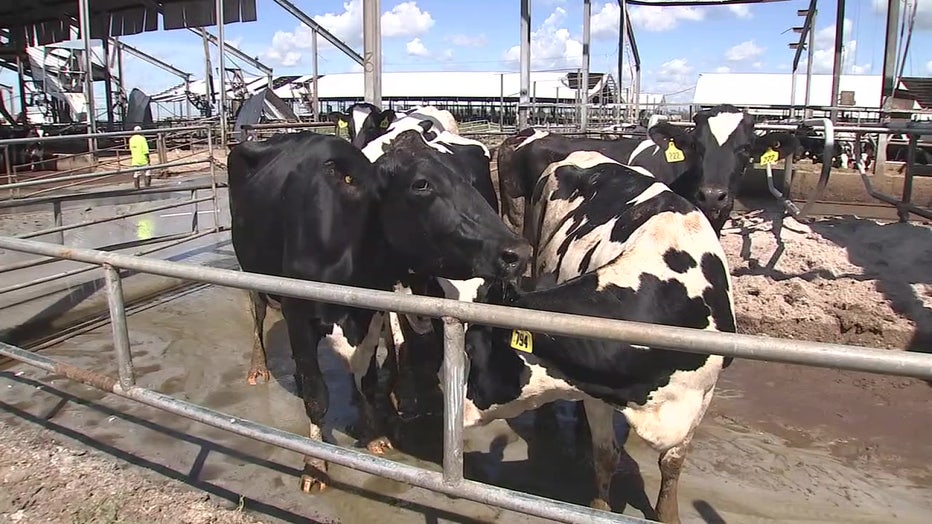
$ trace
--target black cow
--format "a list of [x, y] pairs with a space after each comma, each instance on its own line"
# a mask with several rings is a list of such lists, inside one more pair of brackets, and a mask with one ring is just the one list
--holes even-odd
[[[729, 104], [696, 113], [694, 118], [695, 128], [688, 133], [667, 123], [657, 124], [649, 130], [650, 139], [639, 142], [635, 139], [612, 140], [552, 138], [540, 131], [525, 130], [499, 147], [499, 175], [503, 213], [510, 228], [520, 231], [524, 226], [520, 199], [527, 197], [529, 188], [541, 173], [541, 166], [564, 157], [575, 151], [596, 151], [624, 164], [644, 168], [666, 184], [674, 191], [697, 205], [712, 223], [716, 232], [720, 232], [731, 212], [740, 179], [751, 162], [760, 162], [760, 156], [769, 149], [775, 150], [781, 159], [794, 153], [799, 145], [792, 133], [773, 132], [760, 136], [754, 135], [752, 118]], [[680, 153], [667, 155], [671, 141]], [[518, 152], [525, 147], [531, 147], [524, 153]]]
[[[729, 332], [736, 331], [727, 261], [713, 229], [698, 208], [652, 177], [620, 164], [597, 152], [574, 152], [545, 168], [531, 195], [527, 220], [538, 225], [534, 234], [536, 291], [524, 293], [506, 285], [489, 286], [488, 302], [524, 308]], [[556, 400], [583, 400], [593, 447], [597, 494], [592, 506], [609, 509], [609, 486], [619, 458], [612, 418], [615, 409], [624, 415], [632, 429], [660, 454], [661, 486], [656, 505], [657, 517], [664, 522], [678, 522], [677, 482], [688, 445], [709, 404], [720, 371], [730, 363], [729, 359], [619, 343], [553, 336], [543, 333], [471, 325], [466, 334], [469, 365], [464, 423], [469, 426], [512, 417]]]
[[[245, 142], [232, 148], [228, 161], [233, 246], [243, 271], [323, 282], [389, 290], [412, 274], [464, 279], [479, 276], [509, 279], [522, 271], [530, 252], [526, 243], [509, 232], [479, 194], [458, 175], [458, 166], [425, 143], [421, 135], [412, 131], [396, 136], [385, 154], [373, 165], [358, 148], [340, 138], [306, 132], [278, 135], [261, 142]], [[390, 444], [375, 413], [376, 389], [374, 358], [382, 325], [383, 314], [367, 310], [250, 293], [255, 335], [251, 377], [266, 375], [263, 324], [269, 300], [280, 302], [296, 365], [295, 379], [310, 421], [310, 438], [321, 440], [321, 423], [328, 408], [328, 389], [321, 374], [317, 356], [318, 344], [326, 336], [354, 374], [365, 431], [363, 438], [371, 452], [380, 453]], [[306, 456], [301, 486], [305, 492], [326, 484], [326, 463]]]

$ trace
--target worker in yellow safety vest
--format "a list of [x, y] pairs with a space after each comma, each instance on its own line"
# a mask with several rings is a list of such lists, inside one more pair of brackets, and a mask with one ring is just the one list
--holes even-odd
[[[149, 148], [146, 138], [140, 134], [133, 134], [129, 140], [129, 147], [131, 155], [131, 167], [136, 168], [149, 165], [150, 161], [149, 156]], [[140, 176], [144, 176], [145, 180], [145, 186], [149, 187], [151, 183], [151, 173], [149, 169], [139, 170], [133, 172], [134, 182], [134, 188], [140, 188]], [[134, 126], [134, 131], [141, 131], [141, 126]]]

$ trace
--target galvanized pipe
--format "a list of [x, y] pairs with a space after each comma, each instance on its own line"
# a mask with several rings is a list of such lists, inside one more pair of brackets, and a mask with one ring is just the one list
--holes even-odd
[[215, 0], [215, 4], [218, 32], [217, 38], [218, 54], [219, 84], [219, 106], [220, 128], [220, 141], [222, 145], [227, 143], [226, 137], [227, 129], [227, 115], [225, 71], [225, 51], [224, 28], [225, 24], [224, 7], [224, 0]]
[[300, 436], [238, 417], [206, 408], [140, 387], [125, 387], [111, 377], [77, 367], [0, 342], [0, 354], [27, 364], [142, 403], [208, 425], [302, 454], [312, 456], [328, 462], [444, 494], [456, 498], [461, 498], [559, 522], [604, 524], [615, 523], [648, 524], [646, 520], [596, 510], [468, 480], [453, 486], [445, 483], [441, 474]]
[[172, 133], [186, 131], [200, 131], [209, 130], [210, 128], [206, 126], [191, 126], [187, 127], [143, 130], [139, 131], [121, 131], [90, 134], [61, 135], [37, 137], [6, 139], [0, 140], [0, 146], [5, 145], [16, 145], [38, 143], [80, 140], [84, 139], [114, 137], [128, 137], [135, 134], [148, 135], [157, 135], [167, 133]]
[[118, 367], [118, 372], [120, 379], [120, 384], [125, 388], [129, 388], [135, 385], [135, 373], [133, 365], [129, 339], [124, 297], [121, 278], [117, 269], [109, 265], [103, 265], [114, 346]]
[[[211, 189], [211, 184], [202, 183], [194, 184], [180, 184], [176, 186], [156, 187], [134, 189], [130, 188], [101, 191], [92, 191], [62, 195], [56, 195], [0, 201], [0, 209], [4, 209], [45, 204], [55, 202], [78, 201], [90, 199], [113, 198], [132, 195], [133, 196], [180, 192], [186, 192], [197, 190]], [[227, 187], [222, 184], [217, 187]]]
[[[198, 199], [188, 200], [154, 207], [113, 216], [50, 228], [42, 230], [15, 235], [16, 238], [32, 238], [52, 233], [61, 232], [86, 226], [94, 225], [118, 220], [126, 218], [165, 210], [206, 201], [212, 199], [212, 197], [204, 197]], [[58, 212], [59, 220], [55, 223], [60, 223], [60, 204], [58, 204]]]
[[133, 168], [115, 170], [64, 176], [62, 177], [26, 181], [9, 184], [0, 185], [0, 189], [7, 188], [32, 187], [30, 186], [44, 185], [52, 183], [86, 179], [98, 177], [104, 177], [153, 169], [158, 169], [175, 167], [187, 165], [201, 164], [207, 162], [207, 160], [192, 160], [190, 161], [181, 161], [154, 165], [150, 165]]
[[580, 129], [584, 132], [588, 130], [589, 112], [589, 95], [590, 51], [591, 0], [583, 0], [582, 69], [581, 85], [582, 89], [580, 112]]
[[434, 317], [452, 317], [467, 322], [506, 328], [519, 327], [527, 330], [572, 337], [615, 341], [694, 353], [718, 355], [911, 377], [932, 380], [932, 355], [912, 352], [897, 352], [844, 345], [782, 339], [574, 315], [395, 293], [190, 265], [78, 248], [64, 248], [58, 245], [21, 239], [0, 237], [0, 248], [96, 264], [108, 264], [137, 271], [267, 293], [362, 308]]
[[463, 480], [463, 422], [464, 400], [466, 384], [465, 377], [465, 333], [463, 323], [455, 318], [444, 317], [444, 351], [443, 370], [444, 422], [445, 426], [443, 448], [443, 482], [451, 486], [459, 485]]
[[530, 81], [531, 59], [530, 39], [531, 37], [531, 11], [530, 0], [521, 0], [520, 6], [520, 34], [519, 32], [520, 56], [519, 64], [520, 72], [520, 78], [518, 112], [516, 121], [518, 130], [522, 130], [528, 126], [528, 112]]
[[89, 134], [88, 146], [92, 155], [96, 152], [96, 138], [98, 138], [96, 131], [96, 123], [95, 104], [93, 84], [93, 70], [92, 53], [90, 29], [90, 21], [89, 0], [78, 0], [80, 31], [85, 55], [84, 57], [85, 79], [85, 95], [87, 99], [87, 121]]

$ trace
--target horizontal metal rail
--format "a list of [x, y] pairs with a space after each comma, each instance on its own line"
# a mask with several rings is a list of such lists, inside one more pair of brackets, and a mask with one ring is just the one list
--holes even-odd
[[80, 368], [0, 342], [0, 354], [38, 368], [195, 421], [299, 453], [316, 457], [332, 463], [437, 492], [456, 498], [462, 498], [530, 515], [538, 516], [559, 522], [572, 523], [586, 522], [596, 524], [622, 523], [639, 524], [651, 522], [643, 519], [608, 513], [464, 479], [454, 483], [445, 481], [442, 474], [300, 436], [232, 415], [216, 411], [138, 386], [122, 386], [119, 380], [96, 372]]
[[241, 126], [242, 129], [247, 130], [281, 129], [294, 128], [311, 128], [336, 127], [337, 124], [330, 122], [296, 122], [292, 123], [285, 122], [281, 123], [251, 124], [245, 124]]
[[292, 297], [375, 310], [390, 311], [433, 317], [449, 317], [472, 323], [507, 328], [513, 327], [563, 336], [616, 341], [694, 353], [708, 354], [919, 378], [932, 381], [932, 354], [882, 350], [844, 345], [781, 339], [566, 314], [403, 294], [211, 268], [57, 245], [29, 240], [0, 237], [0, 248], [96, 264], [105, 264], [137, 271]]
[[138, 131], [124, 131], [97, 133], [91, 133], [68, 135], [60, 135], [37, 137], [6, 139], [0, 140], [0, 147], [7, 145], [15, 145], [76, 140], [98, 139], [112, 137], [127, 137], [138, 134], [143, 135], [155, 135], [188, 131], [209, 131], [211, 127], [205, 126], [193, 126], [191, 127], [145, 129]]
[[36, 186], [59, 182], [111, 176], [147, 170], [155, 170], [188, 165], [211, 163], [211, 158], [200, 160], [173, 162], [122, 169], [111, 171], [106, 171], [73, 175], [37, 180], [32, 180], [0, 185], [0, 189], [10, 189], [24, 187]]
[[[123, 196], [147, 195], [177, 192], [187, 192], [212, 189], [214, 186], [210, 183], [203, 183], [181, 184], [169, 186], [134, 189], [130, 188], [99, 191], [91, 191], [77, 192], [68, 194], [21, 198], [0, 201], [0, 209], [14, 208], [24, 206], [45, 204], [57, 202], [74, 201], [93, 199], [113, 198]], [[218, 182], [216, 188], [225, 188], [227, 184]]]
[[213, 200], [213, 196], [208, 196], [200, 198], [187, 200], [144, 209], [113, 216], [50, 228], [42, 230], [15, 235], [16, 238], [32, 238], [43, 235], [57, 232], [61, 232], [86, 226], [95, 225], [118, 220], [125, 218], [156, 212]]

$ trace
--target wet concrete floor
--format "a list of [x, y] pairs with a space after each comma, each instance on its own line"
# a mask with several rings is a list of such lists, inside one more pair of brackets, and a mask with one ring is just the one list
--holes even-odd
[[[0, 371], [0, 415], [6, 423], [44, 426], [131, 463], [236, 503], [244, 495], [247, 509], [280, 521], [369, 522], [536, 522], [540, 520], [440, 495], [332, 465], [334, 487], [321, 495], [304, 495], [297, 490], [301, 456], [125, 400], [19, 364]], [[813, 445], [794, 446], [781, 438], [714, 417], [706, 417], [681, 478], [680, 505], [684, 522], [927, 522], [932, 508], [932, 492], [891, 473], [848, 465]], [[278, 316], [270, 315], [270, 368], [274, 377], [270, 384], [249, 387], [244, 381], [251, 341], [244, 292], [212, 287], [129, 317], [129, 328], [139, 385], [301, 435], [306, 429], [302, 403], [295, 393], [285, 327]], [[565, 418], [558, 434], [534, 434], [532, 415], [499, 422], [467, 431], [465, 444], [467, 477], [584, 505], [592, 495], [590, 470], [572, 438], [572, 422]], [[615, 481], [615, 506], [628, 502], [625, 513], [637, 516], [655, 495], [659, 481], [655, 455], [633, 435], [626, 447], [641, 468], [628, 461]], [[44, 355], [116, 376], [108, 325], [43, 351]], [[349, 403], [351, 383], [341, 363], [322, 347], [324, 373], [331, 388], [331, 406], [327, 423], [339, 445], [354, 446], [351, 429], [356, 409]], [[438, 470], [442, 432], [439, 421], [405, 429], [404, 451], [389, 451], [388, 459]], [[723, 388], [723, 399], [740, 394]]]

